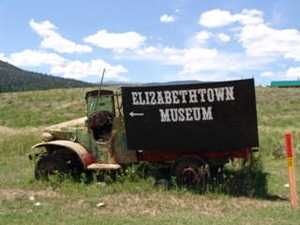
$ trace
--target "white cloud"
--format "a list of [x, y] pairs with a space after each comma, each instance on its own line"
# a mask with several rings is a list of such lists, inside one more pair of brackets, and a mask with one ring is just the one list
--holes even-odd
[[112, 65], [100, 59], [95, 59], [88, 62], [84, 62], [77, 60], [74, 61], [66, 59], [54, 53], [49, 53], [47, 52], [27, 49], [20, 52], [13, 53], [6, 57], [3, 53], [0, 53], [0, 59], [8, 62], [14, 65], [22, 67], [30, 67], [49, 66], [50, 70], [49, 71], [50, 74], [59, 75], [67, 78], [82, 79], [88, 76], [98, 76], [103, 68], [107, 69], [105, 77], [109, 80], [113, 79], [120, 81], [125, 81], [128, 79], [121, 75], [128, 72], [128, 71], [124, 66], [120, 65]]
[[270, 71], [266, 71], [264, 72], [263, 72], [259, 75], [262, 77], [272, 77], [276, 75], [272, 72]]
[[190, 74], [185, 74], [181, 73], [176, 76], [176, 79], [181, 80], [190, 80], [209, 81], [218, 81], [231, 80], [235, 80], [243, 78], [240, 76], [232, 76], [230, 73], [226, 72], [221, 73], [219, 72], [214, 72], [208, 71], [210, 72], [202, 72]]
[[48, 20], [39, 22], [37, 22], [32, 19], [31, 19], [29, 24], [34, 31], [43, 38], [42, 42], [41, 43], [41, 47], [47, 49], [52, 49], [57, 52], [62, 53], [82, 53], [91, 52], [92, 48], [86, 45], [77, 44], [61, 36], [57, 31], [57, 27], [49, 21]]
[[48, 20], [39, 22], [35, 22], [34, 18], [33, 20], [32, 18], [29, 23], [30, 27], [41, 36], [44, 37], [50, 36], [52, 35], [56, 35], [55, 29], [56, 31], [57, 27]]
[[[129, 53], [129, 57], [132, 57], [133, 59], [148, 60], [158, 61], [164, 64], [177, 65], [181, 65], [187, 68], [192, 68], [188, 70], [194, 71], [207, 70], [218, 68], [222, 68], [223, 64], [219, 66], [221, 62], [219, 61], [234, 61], [233, 66], [241, 55], [232, 56], [235, 54], [228, 54], [230, 57], [225, 56], [226, 53], [221, 53], [216, 49], [202, 47], [182, 48], [184, 49], [165, 47], [158, 47], [150, 46], [150, 47], [139, 49], [133, 52]], [[235, 65], [236, 68], [239, 65]], [[227, 60], [224, 59], [227, 57]], [[196, 68], [198, 69], [191, 69]]]
[[206, 27], [211, 28], [221, 27], [226, 26], [235, 22], [238, 22], [244, 25], [249, 24], [256, 24], [263, 23], [263, 13], [260, 11], [253, 9], [252, 10], [244, 9], [240, 13], [236, 14], [231, 14], [231, 12], [225, 10], [215, 9], [202, 13], [199, 20], [199, 24]]
[[128, 49], [135, 49], [142, 45], [146, 39], [146, 37], [145, 37], [140, 34], [135, 32], [115, 33], [110, 33], [105, 30], [100, 30], [95, 34], [85, 37], [84, 40], [85, 42], [90, 43], [102, 48], [108, 49], [112, 49], [118, 51], [122, 51]]
[[0, 60], [7, 62], [8, 62], [8, 58], [4, 55], [6, 54], [0, 52]]
[[175, 17], [171, 15], [170, 15], [165, 14], [160, 17], [160, 21], [163, 23], [168, 23], [175, 22]]
[[49, 53], [41, 51], [27, 49], [20, 52], [18, 52], [10, 54], [7, 61], [12, 64], [18, 66], [32, 66], [30, 67], [45, 65], [59, 65], [63, 64], [66, 60], [62, 57], [54, 53]]
[[291, 67], [284, 71], [266, 71], [261, 73], [260, 76], [266, 79], [275, 80], [299, 80], [300, 78], [300, 67], [296, 67]]
[[300, 79], [300, 67], [292, 67], [290, 68], [286, 71], [285, 76], [287, 79]]
[[128, 71], [126, 68], [121, 65], [112, 65], [100, 59], [95, 59], [97, 60], [92, 60], [89, 62], [84, 62], [76, 60], [77, 61], [69, 61], [64, 64], [60, 65], [54, 66], [51, 68], [50, 73], [58, 75], [62, 75], [64, 77], [77, 79], [81, 79], [88, 76], [99, 76], [100, 73], [103, 68], [107, 69], [106, 70], [105, 79], [108, 80], [115, 79], [113, 80], [123, 81], [127, 81], [126, 77], [121, 76], [120, 74], [127, 73]]
[[[140, 47], [131, 51], [125, 51], [123, 56], [138, 60], [151, 60], [167, 65], [174, 65], [180, 68], [174, 79], [190, 79], [213, 80], [220, 80], [254, 76], [258, 74], [260, 79], [277, 79], [296, 78], [300, 77], [300, 67], [291, 68], [285, 72], [269, 71], [273, 63], [278, 62], [279, 57], [296, 61], [300, 61], [300, 31], [293, 29], [276, 29], [265, 23], [263, 16], [263, 12], [255, 9], [245, 9], [238, 13], [233, 13], [225, 10], [215, 9], [202, 14], [199, 21], [200, 24], [209, 28], [220, 27], [237, 23], [233, 30], [231, 26], [226, 33], [218, 33], [205, 30], [199, 32], [190, 37], [186, 43], [187, 48], [179, 48], [163, 46], [161, 45]], [[244, 50], [229, 51], [206, 47], [205, 44], [211, 39], [216, 39], [225, 43], [231, 41], [232, 37], [238, 41], [237, 44], [244, 48]]]
[[233, 73], [239, 73], [251, 70], [254, 68], [259, 69], [268, 63], [268, 61], [263, 59], [248, 57], [240, 53], [231, 53], [221, 52], [215, 49], [187, 49], [183, 57], [184, 60], [181, 62], [182, 68], [181, 74], [190, 74], [204, 73], [202, 72], [208, 73], [208, 72], [212, 73], [217, 73], [226, 78], [226, 74]]
[[247, 54], [252, 56], [267, 57], [280, 57], [288, 58], [292, 59], [296, 61], [300, 61], [300, 31], [293, 29], [275, 29], [268, 26], [264, 24], [258, 24], [256, 25], [247, 25], [243, 27], [239, 35], [239, 39], [245, 49]]
[[235, 21], [239, 22], [244, 25], [250, 25], [259, 24], [264, 22], [263, 17], [263, 12], [255, 9], [247, 10], [249, 9], [244, 9], [238, 14], [234, 14], [233, 16], [235, 20]]
[[199, 20], [199, 24], [200, 24], [203, 26], [211, 28], [218, 27], [226, 26], [227, 25], [234, 22], [233, 17], [233, 15], [228, 11], [221, 10], [219, 9], [215, 9], [213, 10], [212, 10], [202, 13]]
[[226, 43], [224, 42], [229, 42], [231, 40], [230, 36], [224, 33], [220, 33], [216, 36], [218, 37], [220, 41]]
[[[136, 55], [138, 58], [145, 59], [146, 59], [148, 55], [150, 60], [151, 58], [152, 60], [153, 55], [159, 54], [161, 53], [161, 49], [156, 47], [150, 46], [148, 47], [137, 49], [133, 52], [130, 53], [130, 56], [132, 56]], [[159, 58], [159, 55], [158, 56]]]
[[[140, 60], [149, 60], [156, 61], [162, 64], [179, 66], [180, 69], [177, 75], [179, 77], [201, 77], [210, 75], [210, 79], [240, 77], [242, 72], [244, 78], [249, 73], [253, 77], [253, 71], [266, 71], [272, 63], [276, 62], [279, 56], [296, 60], [300, 60], [300, 45], [298, 44], [299, 34], [297, 30], [277, 30], [264, 23], [263, 16], [263, 12], [254, 9], [250, 10], [244, 9], [240, 13], [234, 14], [228, 11], [224, 11], [217, 9], [201, 14], [200, 23], [208, 27], [218, 27], [228, 25], [232, 23], [238, 23], [235, 29], [229, 29], [228, 32], [238, 40], [237, 44], [241, 44], [245, 51], [235, 51], [235, 52], [210, 48], [204, 46], [211, 37], [220, 41], [227, 42], [231, 41], [231, 35], [224, 33], [215, 33], [208, 31], [201, 31], [192, 36], [186, 43], [187, 48], [172, 48], [160, 45], [156, 46], [148, 46], [125, 52], [125, 56]], [[272, 72], [256, 72], [261, 78], [265, 77], [283, 77], [283, 73]]]
[[245, 75], [249, 71], [254, 69], [261, 69], [271, 61], [267, 58], [263, 58], [247, 56], [242, 53], [233, 53], [221, 52], [216, 49], [202, 47], [182, 48], [184, 49], [165, 47], [159, 47], [149, 46], [149, 47], [129, 52], [126, 57], [130, 57], [135, 60], [152, 60], [167, 65], [175, 65], [180, 67], [180, 70], [175, 78], [182, 79], [180, 78], [186, 77], [190, 79], [201, 76], [202, 80], [204, 75], [208, 76], [210, 77], [204, 80], [220, 80], [220, 78], [227, 79], [233, 78], [232, 74], [238, 74], [239, 76], [242, 71]]
[[[225, 26], [236, 22], [240, 24], [240, 28], [232, 30], [238, 38], [239, 41], [245, 49], [248, 56], [253, 57], [272, 57], [274, 61], [281, 57], [294, 60], [295, 61], [300, 61], [300, 34], [299, 30], [293, 29], [276, 29], [265, 23], [263, 17], [263, 12], [255, 9], [247, 10], [249, 9], [243, 9], [240, 13], [234, 14], [229, 11], [215, 9], [203, 13], [200, 17], [199, 23], [204, 26], [212, 28]], [[218, 37], [220, 40], [225, 42], [230, 40], [230, 38], [223, 34], [219, 34]]]
[[212, 40], [216, 40], [220, 42], [226, 43], [230, 41], [231, 39], [232, 38], [228, 35], [224, 33], [215, 33], [204, 30], [203, 30], [199, 32], [198, 32], [191, 38], [186, 42], [186, 46], [190, 47], [188, 48], [202, 47]]
[[291, 45], [289, 49], [285, 54], [284, 57], [286, 58], [290, 58], [295, 60], [296, 61], [300, 61], [300, 46], [299, 41], [300, 39], [299, 39], [296, 44], [292, 47]]
[[207, 31], [203, 31], [196, 33], [195, 38], [196, 42], [200, 44], [204, 44], [206, 43], [208, 39], [212, 37], [212, 33], [211, 33]]

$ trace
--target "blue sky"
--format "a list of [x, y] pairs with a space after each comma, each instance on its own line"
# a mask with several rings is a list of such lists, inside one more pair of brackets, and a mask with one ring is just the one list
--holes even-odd
[[272, 80], [291, 80], [300, 78], [300, 23], [299, 16], [300, 2], [295, 0], [262, 1], [212, 0], [208, 1], [186, 0], [161, 1], [157, 0], [147, 1], [138, 0], [98, 1], [94, 0], [84, 1], [37, 1], [29, 0], [25, 1], [7, 0], [0, 0], [0, 58], [22, 68], [55, 75], [89, 81], [97, 81], [101, 70], [106, 67], [106, 80], [137, 82], [153, 82], [177, 80], [225, 80], [255, 77], [257, 84], [267, 84]]

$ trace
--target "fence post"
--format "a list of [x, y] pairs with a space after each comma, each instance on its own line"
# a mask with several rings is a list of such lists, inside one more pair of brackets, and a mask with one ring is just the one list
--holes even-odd
[[290, 192], [290, 200], [292, 208], [298, 208], [298, 200], [296, 184], [295, 171], [294, 160], [293, 141], [293, 137], [291, 132], [286, 132], [285, 135], [285, 145], [287, 157], [288, 167], [288, 173]]

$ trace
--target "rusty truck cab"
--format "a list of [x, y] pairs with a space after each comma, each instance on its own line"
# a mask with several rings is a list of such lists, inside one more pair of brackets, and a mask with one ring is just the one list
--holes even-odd
[[86, 103], [87, 111], [86, 109], [87, 115], [87, 126], [92, 132], [95, 140], [100, 140], [104, 141], [108, 140], [111, 134], [113, 120], [116, 114], [114, 104], [114, 92], [110, 90], [94, 90], [86, 93]]
[[97, 144], [100, 155], [96, 162], [104, 164], [106, 163], [113, 164], [128, 164], [132, 163], [137, 162], [136, 152], [132, 151], [128, 151], [127, 147], [123, 115], [122, 106], [121, 93], [117, 91], [105, 90], [94, 90], [86, 93], [87, 117], [87, 127], [92, 134]]

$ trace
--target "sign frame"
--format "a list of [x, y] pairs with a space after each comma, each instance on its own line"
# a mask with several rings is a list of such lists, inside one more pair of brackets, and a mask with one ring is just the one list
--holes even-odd
[[246, 79], [242, 80], [217, 82], [199, 82], [186, 84], [156, 85], [126, 86], [122, 87], [122, 97], [124, 118], [128, 149], [133, 150], [150, 150], [173, 151], [177, 150], [216, 151], [237, 150], [250, 147], [258, 147], [259, 143], [258, 138], [257, 120], [256, 101], [254, 79]]

